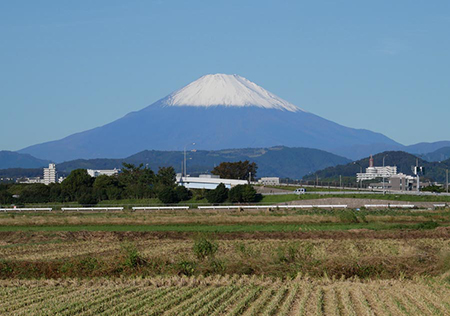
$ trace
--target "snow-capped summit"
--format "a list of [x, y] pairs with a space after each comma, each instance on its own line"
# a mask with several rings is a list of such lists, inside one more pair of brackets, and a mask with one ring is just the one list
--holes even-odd
[[220, 106], [235, 107], [247, 107], [252, 106], [269, 109], [275, 109], [293, 112], [301, 111], [305, 112], [304, 110], [280, 98], [254, 83], [238, 75], [216, 74], [210, 74], [204, 76], [167, 96], [160, 103], [166, 106], [187, 106], [210, 107]]
[[[395, 149], [401, 145], [383, 135], [365, 130], [348, 128], [305, 111], [294, 105], [274, 95], [248, 80], [237, 75], [216, 74], [204, 76], [175, 92], [138, 111], [129, 113], [123, 117], [106, 125], [71, 135], [62, 139], [28, 147], [20, 151], [40, 158], [59, 162], [82, 158], [117, 158], [126, 157], [145, 149], [164, 150], [183, 150], [187, 144], [195, 142], [198, 150], [217, 150], [227, 148], [263, 148], [282, 145], [292, 147], [304, 147], [321, 149], [344, 155], [353, 155], [352, 159], [360, 158], [369, 153]], [[315, 163], [312, 158], [311, 167]], [[359, 156], [356, 151], [363, 154]]]

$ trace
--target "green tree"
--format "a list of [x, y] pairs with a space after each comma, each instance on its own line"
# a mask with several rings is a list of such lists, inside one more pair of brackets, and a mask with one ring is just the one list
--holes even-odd
[[10, 185], [4, 184], [0, 184], [0, 204], [5, 204], [3, 205], [10, 204], [13, 202], [12, 194], [8, 191]]
[[256, 202], [257, 200], [257, 193], [255, 189], [250, 185], [244, 185], [243, 189], [242, 190], [242, 201], [247, 203], [252, 202]]
[[165, 204], [172, 204], [177, 203], [180, 201], [176, 192], [174, 188], [169, 186], [168, 186], [161, 189], [158, 194], [158, 198]]
[[176, 175], [175, 171], [173, 167], [160, 167], [158, 171], [157, 178], [158, 184], [163, 187], [175, 187], [176, 183]]
[[61, 184], [61, 194], [64, 201], [76, 201], [82, 195], [88, 193], [92, 193], [92, 187], [94, 180], [87, 172], [85, 169], [77, 169], [72, 171], [69, 175]]
[[247, 159], [246, 161], [230, 162], [223, 162], [214, 168], [211, 173], [215, 175], [219, 175], [221, 178], [228, 179], [234, 179], [249, 180], [249, 176], [251, 173], [252, 182], [255, 178], [258, 167], [256, 163], [252, 162], [251, 164]]
[[22, 184], [23, 187], [19, 200], [22, 203], [46, 203], [50, 201], [50, 189], [47, 185], [41, 184]]
[[221, 183], [213, 190], [211, 190], [207, 192], [206, 197], [209, 203], [222, 203], [226, 201], [228, 197], [228, 190], [223, 183]]
[[61, 197], [61, 185], [58, 183], [50, 183], [48, 186], [50, 191], [49, 196], [49, 201], [54, 202], [61, 202], [62, 198]]
[[229, 190], [229, 200], [234, 203], [239, 203], [243, 202], [247, 203], [252, 202], [257, 202], [261, 197], [257, 194], [255, 189], [250, 185], [237, 185]]
[[118, 178], [115, 176], [99, 175], [95, 180], [93, 186], [93, 193], [95, 197], [99, 200], [115, 200], [120, 199], [123, 188], [119, 184]]
[[185, 201], [189, 200], [192, 196], [192, 192], [185, 187], [180, 185], [175, 188], [175, 192], [179, 201]]
[[89, 206], [96, 205], [98, 202], [97, 198], [95, 197], [93, 193], [89, 192], [86, 192], [79, 196], [77, 200], [79, 204], [83, 205], [84, 206]]
[[143, 198], [149, 198], [154, 196], [154, 191], [155, 175], [152, 170], [147, 168], [143, 168], [143, 164], [136, 166], [132, 164], [123, 163], [124, 168], [119, 176], [119, 184], [124, 187], [124, 195], [129, 198], [134, 198], [138, 199]]

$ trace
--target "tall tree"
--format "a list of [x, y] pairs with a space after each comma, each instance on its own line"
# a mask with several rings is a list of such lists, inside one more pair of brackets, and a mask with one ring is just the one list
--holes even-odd
[[115, 200], [120, 199], [123, 188], [119, 184], [119, 182], [116, 176], [99, 175], [95, 180], [93, 186], [93, 193], [95, 197], [99, 200]]
[[61, 184], [61, 195], [65, 201], [73, 201], [77, 200], [80, 196], [88, 193], [92, 193], [92, 186], [94, 179], [87, 173], [86, 169], [77, 169], [72, 171], [69, 175]]
[[232, 179], [249, 180], [250, 173], [252, 182], [255, 178], [258, 167], [256, 163], [252, 162], [251, 164], [247, 159], [246, 161], [230, 162], [223, 162], [212, 170], [211, 173], [215, 175], [219, 175], [221, 178]]
[[175, 187], [176, 183], [176, 175], [175, 171], [173, 167], [160, 167], [158, 171], [157, 178], [158, 184], [163, 187]]
[[155, 181], [155, 176], [152, 170], [147, 168], [143, 168], [143, 164], [136, 166], [132, 164], [123, 163], [124, 168], [119, 176], [119, 183], [125, 187], [125, 195], [130, 198], [151, 198], [154, 194], [153, 186]]

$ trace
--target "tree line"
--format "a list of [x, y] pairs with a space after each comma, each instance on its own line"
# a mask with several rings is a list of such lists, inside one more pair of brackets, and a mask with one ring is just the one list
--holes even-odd
[[[63, 203], [72, 202], [77, 202], [82, 205], [94, 205], [101, 201], [111, 200], [157, 198], [164, 204], [176, 203], [191, 199], [194, 193], [196, 200], [207, 199], [209, 203], [238, 202], [254, 202], [260, 198], [251, 185], [240, 185], [229, 190], [222, 184], [212, 191], [201, 190], [189, 190], [182, 186], [178, 186], [176, 182], [176, 174], [173, 167], [160, 167], [157, 173], [141, 164], [137, 166], [132, 164], [123, 163], [122, 173], [112, 176], [101, 175], [95, 178], [90, 176], [85, 169], [74, 169], [61, 184], [53, 183], [49, 185], [39, 184], [0, 184], [0, 204], [34, 204], [57, 202]], [[248, 179], [250, 174], [254, 178], [257, 168], [256, 164], [248, 161], [229, 163], [221, 163], [211, 172], [223, 178], [238, 179]]]
[[57, 183], [53, 183], [49, 185], [39, 184], [0, 184], [0, 204], [12, 204], [60, 202], [62, 203], [71, 202], [77, 202], [83, 205], [93, 205], [105, 200], [159, 198], [164, 203], [176, 203], [181, 201], [190, 199], [191, 194], [185, 187], [176, 185], [176, 175], [173, 167], [161, 167], [156, 174], [150, 169], [144, 168], [142, 164], [138, 166], [131, 164], [124, 163], [122, 171], [119, 175], [111, 176], [101, 175], [94, 178], [89, 175], [85, 169], [77, 169], [72, 171], [69, 175], [61, 184]]

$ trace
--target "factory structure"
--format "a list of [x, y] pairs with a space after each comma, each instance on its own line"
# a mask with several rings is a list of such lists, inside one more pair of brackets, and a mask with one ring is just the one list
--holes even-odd
[[97, 177], [101, 175], [104, 175], [111, 176], [119, 174], [119, 172], [122, 170], [118, 169], [114, 168], [115, 169], [105, 170], [99, 170], [87, 169], [87, 173], [92, 177]]
[[369, 188], [378, 189], [401, 191], [416, 191], [418, 188], [418, 177], [409, 175], [402, 173], [397, 173], [397, 166], [380, 166], [374, 167], [374, 160], [371, 154], [369, 161], [369, 167], [367, 168], [365, 173], [360, 172], [356, 174], [357, 182], [360, 183], [363, 181], [367, 181], [379, 179], [383, 179], [383, 182], [375, 182], [369, 184]]
[[216, 175], [204, 174], [198, 177], [184, 176], [180, 173], [176, 177], [177, 184], [184, 186], [189, 189], [201, 189], [214, 190], [222, 182], [225, 186], [225, 187], [229, 189], [237, 185], [243, 185], [248, 184], [247, 180], [223, 179]]

